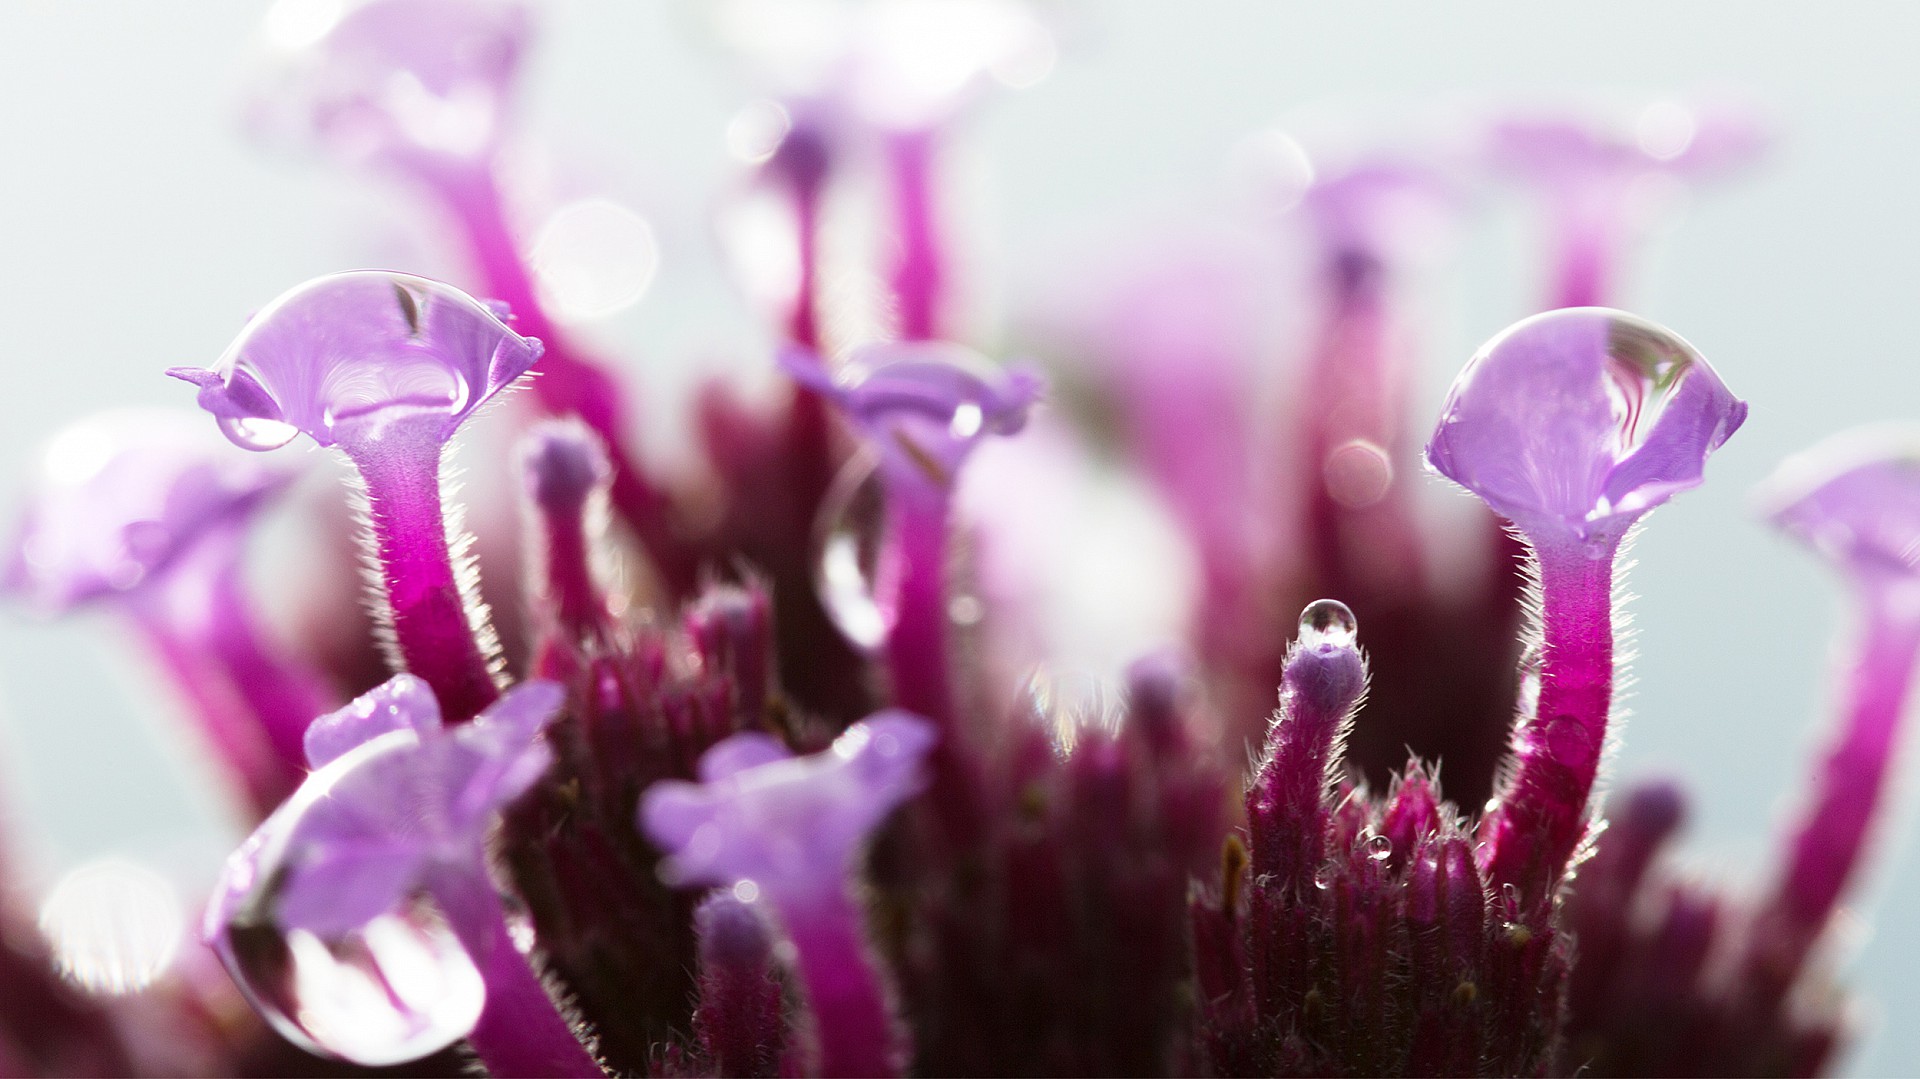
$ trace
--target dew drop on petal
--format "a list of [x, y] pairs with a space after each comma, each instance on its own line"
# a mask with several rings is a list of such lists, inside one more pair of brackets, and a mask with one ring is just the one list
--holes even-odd
[[299, 433], [298, 428], [290, 424], [268, 419], [236, 417], [219, 417], [217, 421], [222, 432], [236, 445], [248, 450], [265, 451], [277, 449], [290, 443]]
[[434, 1053], [467, 1035], [479, 1017], [486, 998], [483, 979], [438, 908], [422, 895], [344, 935], [326, 938], [306, 930], [284, 931], [270, 924], [229, 925], [223, 941], [223, 960], [249, 1000], [280, 1034], [308, 1050], [371, 1067], [396, 1065]]
[[1392, 840], [1387, 835], [1374, 835], [1365, 841], [1365, 848], [1367, 857], [1375, 861], [1384, 861], [1392, 856], [1393, 848]]
[[172, 964], [185, 929], [185, 915], [176, 891], [167, 880], [143, 866], [116, 857], [84, 864], [63, 876], [44, 900], [38, 921], [59, 970], [67, 979], [89, 992], [112, 995], [136, 992], [147, 987]]
[[1357, 621], [1349, 608], [1338, 600], [1320, 599], [1309, 604], [1304, 608], [1299, 621], [1299, 643], [1302, 648], [1352, 647], [1357, 637]]
[[839, 630], [857, 647], [872, 650], [882, 645], [895, 618], [881, 604], [879, 583], [888, 546], [884, 541], [884, 496], [875, 460], [869, 458], [852, 462], [835, 483], [821, 510], [815, 584], [821, 603]]

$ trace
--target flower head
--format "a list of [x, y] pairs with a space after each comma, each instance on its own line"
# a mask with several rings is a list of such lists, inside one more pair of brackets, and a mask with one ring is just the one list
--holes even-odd
[[6, 570], [5, 586], [45, 610], [60, 612], [90, 601], [127, 593], [170, 571], [195, 546], [214, 533], [241, 523], [291, 480], [291, 473], [230, 449], [191, 414], [157, 410], [120, 410], [97, 415], [63, 429], [50, 443]]
[[[280, 1032], [319, 1051], [374, 1065], [414, 1059], [463, 1037], [481, 1012], [476, 942], [490, 942], [496, 906], [485, 860], [485, 839], [497, 814], [545, 773], [552, 754], [538, 738], [561, 704], [564, 692], [555, 683], [524, 683], [470, 723], [444, 730], [435, 696], [422, 680], [402, 673], [342, 709], [314, 720], [306, 741], [314, 771], [292, 798], [254, 833], [229, 861], [207, 915], [206, 936], [243, 990]], [[373, 1008], [363, 986], [386, 984], [386, 1005]]]
[[1878, 427], [1849, 432], [1828, 440], [1785, 462], [1770, 482], [1765, 495], [1771, 522], [1809, 544], [1842, 569], [1868, 585], [1920, 577], [1920, 459], [1920, 431], [1909, 427]]
[[921, 764], [936, 742], [933, 726], [915, 715], [898, 711], [881, 713], [853, 725], [822, 753], [796, 759], [772, 736], [750, 732], [734, 735], [710, 749], [699, 762], [699, 782], [664, 781], [649, 789], [640, 806], [640, 827], [671, 853], [661, 871], [683, 884], [731, 885], [748, 880], [769, 897], [784, 895], [803, 902], [813, 888], [842, 889], [855, 855], [873, 829], [898, 805], [919, 791], [924, 781]]
[[268, 21], [269, 36], [276, 47], [258, 108], [263, 123], [303, 130], [341, 157], [397, 162], [482, 161], [497, 148], [533, 18], [524, 0], [362, 0], [331, 21], [316, 26], [281, 18]]
[[505, 313], [440, 282], [389, 271], [361, 270], [328, 275], [295, 287], [257, 314], [212, 369], [174, 368], [167, 373], [200, 387], [199, 402], [238, 446], [257, 450], [278, 448], [303, 431], [323, 446], [364, 446], [378, 439], [389, 424], [401, 419], [432, 419], [435, 435], [444, 442], [470, 414], [531, 368], [543, 351], [539, 341], [519, 336], [501, 320]]
[[836, 378], [827, 374], [812, 353], [790, 352], [782, 357], [782, 366], [797, 379], [835, 400], [849, 419], [881, 454], [888, 475], [907, 477], [943, 490], [951, 488], [958, 469], [983, 438], [1014, 434], [1024, 427], [1028, 411], [1041, 395], [1042, 383], [1037, 374], [1023, 367], [1002, 371], [970, 349], [943, 343], [886, 343], [857, 348]]
[[1596, 307], [1551, 310], [1518, 323], [1481, 348], [1454, 382], [1426, 455], [1436, 471], [1471, 491], [1537, 541], [1616, 541], [1634, 521], [1678, 492], [1699, 485], [1705, 460], [1744, 422], [1747, 409], [1692, 346], [1667, 329], [1624, 313]]

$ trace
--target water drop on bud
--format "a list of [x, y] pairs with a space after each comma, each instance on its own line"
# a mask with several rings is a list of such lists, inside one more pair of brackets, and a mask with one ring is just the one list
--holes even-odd
[[1321, 599], [1308, 604], [1304, 609], [1299, 621], [1299, 643], [1301, 648], [1325, 651], [1353, 646], [1357, 636], [1357, 621], [1349, 608], [1337, 600]]

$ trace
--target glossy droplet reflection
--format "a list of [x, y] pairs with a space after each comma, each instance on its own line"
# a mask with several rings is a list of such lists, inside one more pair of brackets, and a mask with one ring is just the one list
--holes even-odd
[[436, 906], [422, 895], [399, 910], [376, 917], [356, 931], [328, 939], [306, 930], [283, 931], [270, 923], [229, 925], [221, 952], [232, 976], [255, 1007], [284, 1037], [311, 1051], [375, 1068], [412, 1061], [453, 1044], [474, 1027], [485, 1002], [485, 987], [479, 972]]
[[870, 650], [881, 647], [895, 619], [879, 602], [878, 585], [886, 550], [884, 496], [875, 457], [869, 456], [851, 462], [836, 481], [823, 504], [817, 528], [817, 559], [815, 567], [815, 586], [823, 607], [842, 634], [857, 647]]
[[1683, 339], [1660, 326], [1629, 316], [1619, 315], [1610, 319], [1607, 327], [1606, 382], [1614, 412], [1621, 455], [1641, 446], [1694, 367], [1703, 361], [1697, 352]]
[[1353, 646], [1357, 637], [1357, 621], [1349, 608], [1337, 600], [1321, 599], [1308, 604], [1300, 616], [1298, 637], [1300, 647], [1326, 650]]
[[221, 416], [216, 419], [219, 429], [236, 445], [242, 448], [262, 452], [277, 449], [290, 443], [301, 432], [293, 425], [268, 419]]

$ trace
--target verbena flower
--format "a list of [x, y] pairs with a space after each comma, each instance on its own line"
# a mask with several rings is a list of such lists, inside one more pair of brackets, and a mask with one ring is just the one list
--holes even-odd
[[[956, 219], [941, 180], [963, 108], [988, 78], [1019, 84], [1052, 46], [1033, 13], [1012, 3], [726, 4], [712, 9], [774, 103], [740, 183], [786, 215], [749, 240], [772, 249], [790, 279], [752, 293], [787, 385], [768, 406], [707, 385], [692, 426], [710, 470], [640, 467], [624, 383], [543, 309], [502, 185], [532, 9], [517, 4], [373, 0], [343, 8], [282, 60], [281, 114], [342, 156], [405, 178], [443, 209], [482, 294], [393, 270], [322, 276], [267, 304], [211, 366], [174, 368], [232, 443], [269, 451], [305, 435], [354, 464], [390, 676], [316, 653], [282, 656], [251, 629], [249, 596], [238, 552], [281, 475], [160, 426], [116, 420], [59, 441], [8, 580], [39, 606], [116, 605], [149, 631], [252, 804], [252, 834], [228, 862], [205, 919], [209, 943], [268, 1027], [346, 1065], [455, 1069], [469, 1053], [495, 1074], [1288, 1074], [1807, 1073], [1826, 1066], [1840, 1037], [1838, 996], [1817, 956], [1876, 825], [1920, 640], [1920, 455], [1911, 436], [1872, 436], [1815, 451], [1776, 485], [1772, 517], [1838, 562], [1862, 601], [1841, 728], [1767, 890], [1747, 900], [1674, 877], [1661, 857], [1686, 818], [1682, 790], [1662, 781], [1630, 785], [1605, 815], [1594, 793], [1616, 713], [1615, 557], [1646, 514], [1696, 484], [1747, 408], [1680, 336], [1620, 310], [1569, 306], [1516, 323], [1469, 360], [1441, 407], [1425, 458], [1488, 510], [1439, 528], [1414, 496], [1413, 319], [1403, 297], [1424, 225], [1466, 213], [1470, 181], [1392, 149], [1356, 155], [1300, 191], [1298, 319], [1257, 226], [1240, 221], [1235, 252], [1165, 248], [1036, 351], [1080, 355], [1054, 377], [1055, 437], [1079, 459], [1149, 476], [1203, 569], [1184, 637], [1079, 694], [1065, 672], [1011, 670], [1001, 639], [1040, 640], [1029, 606], [999, 601], [981, 551], [1026, 533], [954, 512], [958, 486], [988, 439], [1020, 438], [1043, 391], [1038, 372], [990, 363], [964, 341]], [[162, 1026], [199, 1038], [207, 1071], [313, 1070], [187, 975], [136, 1004], [75, 1000], [0, 908], [0, 1066], [169, 1071]], [[1493, 156], [1539, 182], [1560, 214], [1560, 301], [1609, 293], [1639, 185], [1746, 157], [1749, 128], [1653, 111], [1632, 145], [1581, 128], [1505, 126]], [[526, 550], [485, 567], [504, 601], [489, 612], [443, 474], [447, 448], [476, 412], [525, 380], [547, 418], [508, 417]], [[967, 512], [1007, 515], [1010, 503], [975, 491]], [[1515, 569], [1538, 584], [1529, 630]], [[319, 559], [319, 571], [350, 581], [347, 558]], [[1122, 600], [1141, 582], [1107, 572]]]

